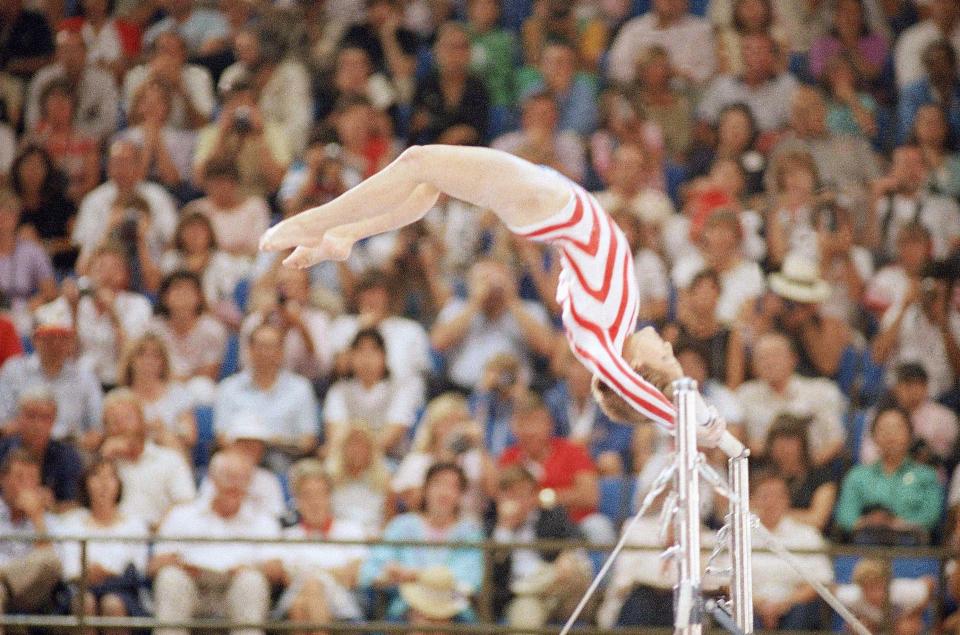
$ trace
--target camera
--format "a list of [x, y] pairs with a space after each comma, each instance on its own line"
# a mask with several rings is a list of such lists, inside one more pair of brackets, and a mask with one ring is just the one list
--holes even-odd
[[234, 111], [233, 118], [233, 128], [238, 134], [243, 135], [248, 134], [253, 131], [252, 117], [252, 113], [250, 108], [246, 106], [240, 106]]
[[473, 444], [468, 435], [464, 433], [458, 433], [448, 442], [447, 446], [450, 451], [456, 455], [460, 455], [465, 453], [471, 449]]
[[118, 228], [118, 233], [120, 240], [129, 246], [130, 243], [134, 243], [137, 239], [139, 218], [141, 213], [139, 209], [132, 208], [125, 209], [124, 217]]

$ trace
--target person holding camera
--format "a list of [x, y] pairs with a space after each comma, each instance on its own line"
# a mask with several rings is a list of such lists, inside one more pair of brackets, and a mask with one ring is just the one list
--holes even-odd
[[203, 128], [199, 133], [194, 160], [194, 172], [195, 178], [206, 174], [207, 165], [216, 157], [227, 157], [235, 162], [239, 170], [241, 188], [244, 193], [267, 197], [279, 188], [292, 157], [283, 129], [265, 118], [257, 102], [256, 91], [249, 77], [240, 77], [226, 90], [222, 111], [217, 121]]

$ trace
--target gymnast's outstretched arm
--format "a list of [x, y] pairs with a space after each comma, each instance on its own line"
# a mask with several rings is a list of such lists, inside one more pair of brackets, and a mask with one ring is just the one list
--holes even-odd
[[502, 151], [478, 147], [432, 145], [410, 147], [384, 169], [327, 204], [307, 210], [272, 227], [262, 238], [261, 248], [267, 250], [298, 248], [284, 263], [293, 266], [308, 266], [322, 259], [345, 259], [353, 243], [366, 237], [401, 227], [420, 219], [432, 208], [441, 193], [493, 211], [510, 227], [520, 227], [537, 223], [562, 209], [572, 196], [566, 183], [545, 169]]

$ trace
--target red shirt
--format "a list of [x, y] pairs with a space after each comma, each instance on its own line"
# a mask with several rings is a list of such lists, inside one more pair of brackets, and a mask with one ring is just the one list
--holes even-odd
[[23, 354], [23, 351], [20, 337], [18, 336], [13, 323], [5, 316], [0, 315], [0, 367], [9, 358]]
[[[539, 483], [542, 488], [550, 488], [556, 490], [566, 490], [573, 487], [576, 475], [583, 472], [595, 473], [595, 468], [589, 455], [583, 446], [573, 443], [562, 437], [553, 437], [550, 442], [550, 451], [542, 463], [537, 463], [528, 458], [522, 450], [516, 445], [506, 449], [500, 458], [499, 463], [503, 468], [518, 464], [528, 468], [534, 475], [539, 477]], [[572, 519], [578, 522], [595, 511], [595, 508], [578, 507], [567, 509]]]

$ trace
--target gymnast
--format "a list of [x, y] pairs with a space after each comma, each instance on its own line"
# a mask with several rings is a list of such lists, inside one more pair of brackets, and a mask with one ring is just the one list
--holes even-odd
[[[575, 355], [594, 375], [593, 391], [603, 411], [615, 420], [635, 424], [650, 421], [673, 433], [675, 414], [669, 395], [673, 381], [683, 375], [670, 346], [650, 327], [635, 332], [639, 308], [638, 287], [629, 246], [622, 232], [591, 194], [555, 171], [491, 148], [434, 145], [410, 147], [388, 166], [329, 203], [305, 211], [274, 226], [261, 239], [261, 250], [294, 250], [282, 263], [290, 267], [308, 267], [324, 260], [345, 260], [356, 242], [370, 236], [402, 227], [420, 219], [433, 207], [442, 193], [496, 213], [512, 232], [531, 240], [549, 243], [561, 251], [561, 270], [557, 291], [566, 337]], [[722, 446], [728, 454], [739, 454], [738, 444], [725, 429], [725, 422], [699, 398], [697, 407], [698, 441], [704, 447]]]

